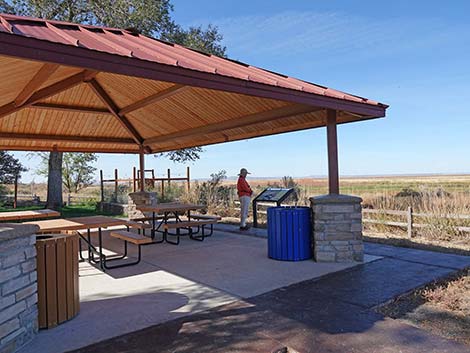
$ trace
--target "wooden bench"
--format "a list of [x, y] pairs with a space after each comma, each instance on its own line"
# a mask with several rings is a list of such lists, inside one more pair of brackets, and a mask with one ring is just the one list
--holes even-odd
[[[106, 269], [110, 269], [123, 267], [138, 264], [141, 260], [141, 246], [143, 245], [153, 243], [152, 239], [143, 235], [135, 233], [125, 230], [110, 230], [110, 236], [124, 241], [124, 254], [118, 258], [106, 259], [104, 265]], [[127, 243], [132, 243], [138, 247], [138, 257], [136, 261], [123, 263], [116, 265], [108, 266], [107, 262], [124, 259], [127, 255]]]
[[[217, 224], [218, 219], [214, 217], [206, 219], [198, 219], [173, 222], [162, 224], [165, 232], [165, 240], [170, 243], [175, 245], [179, 244], [181, 235], [189, 235], [191, 239], [199, 241], [203, 241], [205, 237], [210, 237], [213, 233], [213, 224]], [[172, 235], [177, 237], [176, 242], [168, 240], [167, 235]], [[210, 232], [206, 234], [206, 226], [210, 224]], [[185, 229], [189, 232], [186, 234], [181, 234], [181, 229]], [[192, 229], [197, 226], [197, 230], [195, 233]], [[176, 233], [171, 233], [170, 230], [174, 230], [172, 229], [176, 230]], [[194, 235], [200, 232], [198, 231], [202, 231], [200, 235]]]
[[191, 219], [202, 220], [215, 220], [219, 221], [223, 218], [222, 217], [215, 215], [211, 215], [191, 214], [190, 217]]
[[152, 229], [152, 225], [150, 224], [133, 220], [132, 220], [127, 223], [128, 227], [139, 230], [138, 231], [138, 235], [139, 233], [140, 235], [141, 231], [144, 236], [145, 234], [146, 229]]
[[113, 237], [132, 243], [136, 245], [140, 245], [152, 243], [152, 239], [143, 235], [124, 230], [117, 230], [109, 232], [111, 233], [109, 234]]

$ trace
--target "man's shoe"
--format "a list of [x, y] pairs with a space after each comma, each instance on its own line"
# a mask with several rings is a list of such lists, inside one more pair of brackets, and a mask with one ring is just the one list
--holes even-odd
[[244, 231], [248, 230], [248, 227], [246, 226], [242, 227], [242, 225], [239, 229], [241, 230], [239, 231]]

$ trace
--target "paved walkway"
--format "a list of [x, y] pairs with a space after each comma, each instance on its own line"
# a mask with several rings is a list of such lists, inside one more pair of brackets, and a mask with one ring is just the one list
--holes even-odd
[[305, 281], [259, 295], [171, 321], [99, 343], [76, 351], [82, 353], [133, 352], [137, 353], [158, 352], [280, 352], [313, 352], [431, 352], [448, 353], [470, 352], [470, 347], [435, 336], [422, 330], [383, 316], [375, 312], [373, 308], [415, 288], [470, 266], [470, 257], [436, 253], [367, 243], [365, 248], [368, 254], [384, 256], [378, 260], [317, 279]]

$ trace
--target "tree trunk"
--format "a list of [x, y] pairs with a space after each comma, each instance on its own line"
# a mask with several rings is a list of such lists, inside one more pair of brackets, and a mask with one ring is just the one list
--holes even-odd
[[47, 197], [47, 201], [46, 208], [57, 210], [61, 208], [63, 204], [62, 187], [62, 167], [63, 153], [61, 152], [54, 151], [50, 153], [49, 157], [48, 170], [48, 182]]

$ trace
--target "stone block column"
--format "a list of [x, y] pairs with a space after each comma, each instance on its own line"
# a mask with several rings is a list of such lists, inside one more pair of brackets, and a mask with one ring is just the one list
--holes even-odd
[[362, 234], [362, 198], [348, 195], [329, 194], [310, 198], [313, 213], [312, 242], [314, 259], [319, 262], [342, 262], [363, 261], [364, 253]]
[[0, 224], [0, 353], [7, 353], [14, 352], [27, 343], [34, 337], [38, 330], [37, 285], [35, 234], [39, 228], [33, 225], [9, 224]]
[[138, 206], [151, 205], [155, 205], [157, 202], [157, 197], [155, 192], [151, 192], [139, 191], [141, 192], [136, 192], [128, 194], [128, 210], [127, 208], [128, 218], [131, 220], [137, 218], [145, 217], [150, 216], [145, 214], [137, 209]]

